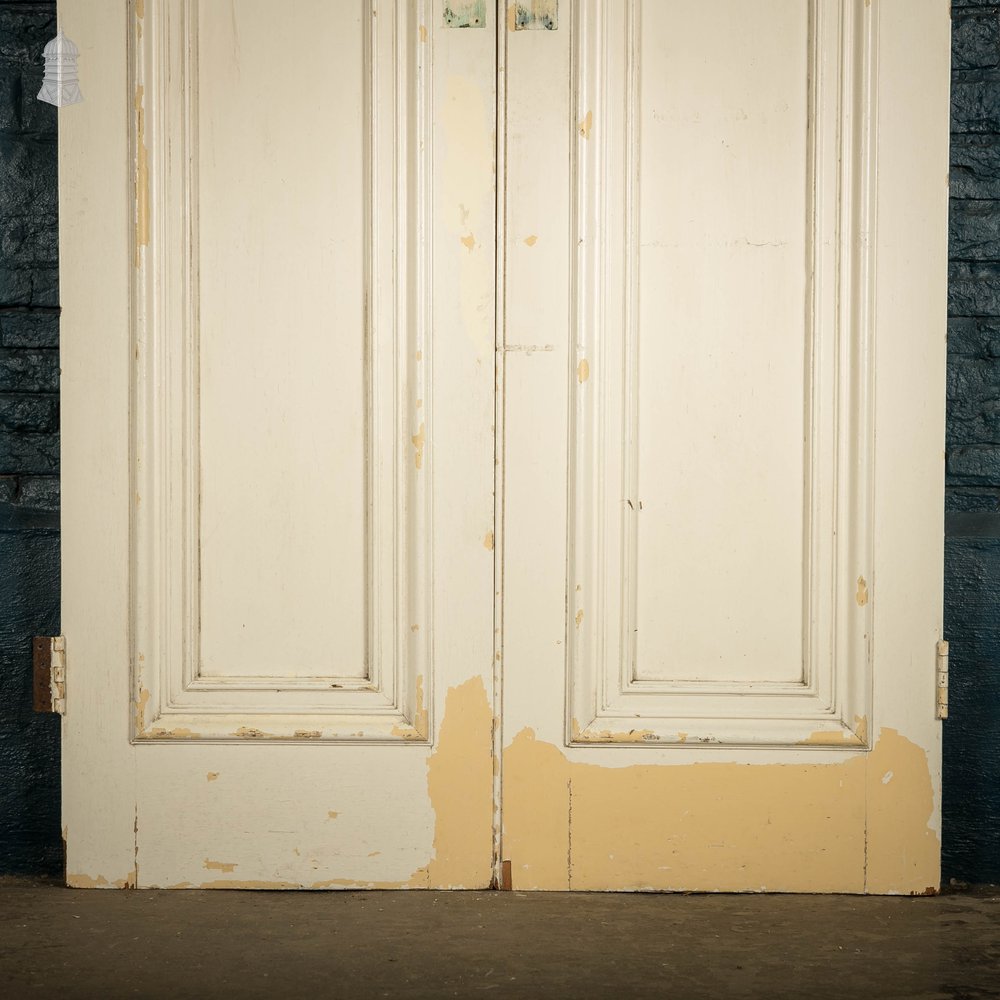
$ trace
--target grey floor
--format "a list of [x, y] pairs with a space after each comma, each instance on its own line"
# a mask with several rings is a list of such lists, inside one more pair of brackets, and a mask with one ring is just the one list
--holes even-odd
[[972, 998], [1000, 996], [1000, 890], [911, 899], [852, 897], [373, 892], [322, 893], [70, 890], [46, 884], [0, 880], [0, 998], [239, 998], [490, 997], [839, 998]]

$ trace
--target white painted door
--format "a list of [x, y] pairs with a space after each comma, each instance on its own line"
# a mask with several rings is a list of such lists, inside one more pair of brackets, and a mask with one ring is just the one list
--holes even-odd
[[935, 715], [935, 641], [940, 638], [948, 29], [946, 0], [570, 0], [521, 3], [297, 0], [280, 11], [262, 0], [65, 0], [62, 26], [79, 45], [85, 101], [61, 115], [64, 438], [64, 627], [70, 664], [64, 738], [64, 809], [71, 885], [485, 887], [495, 874], [515, 888], [920, 892], [938, 883], [940, 737]]
[[63, 112], [60, 128], [64, 426], [64, 624], [71, 675], [64, 732], [64, 816], [69, 884], [220, 887], [487, 886], [493, 858], [493, 444], [495, 31], [445, 31], [436, 2], [301, 0], [278, 6], [264, 0], [63, 0], [62, 28], [79, 45], [84, 102]]
[[505, 38], [504, 424], [502, 850], [513, 888], [923, 892], [939, 881], [940, 732], [935, 717], [935, 654], [941, 628], [949, 11], [947, 0], [580, 0], [561, 4], [556, 31], [511, 31]]

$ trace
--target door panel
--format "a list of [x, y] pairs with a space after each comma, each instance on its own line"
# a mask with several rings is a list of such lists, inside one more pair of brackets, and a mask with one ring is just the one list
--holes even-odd
[[493, 523], [494, 106], [494, 34], [443, 31], [431, 3], [303, 2], [292, 17], [254, 0], [222, 5], [204, 0], [93, 1], [63, 3], [60, 14], [87, 67], [88, 96], [61, 132], [66, 475], [63, 623], [76, 673], [72, 708], [65, 718], [65, 815], [70, 883], [241, 887], [486, 886], [492, 877], [493, 556], [482, 544]]
[[[506, 335], [509, 345], [549, 343], [546, 351], [505, 350], [503, 848], [515, 888], [922, 891], [938, 882], [940, 733], [934, 718], [935, 646], [940, 627], [948, 31], [946, 3], [848, 0], [694, 3], [580, 1], [562, 19], [558, 41], [510, 33], [506, 42], [508, 145]], [[540, 111], [534, 93], [554, 95]]]
[[63, 617], [69, 676], [64, 730], [64, 816], [70, 884], [289, 888], [486, 887], [508, 861], [512, 888], [919, 892], [938, 884], [940, 764], [934, 665], [940, 622], [949, 22], [944, 0], [720, 0], [710, 5], [646, 0], [513, 4], [296, 0], [293, 16], [259, 0], [63, 0], [61, 22], [80, 47], [86, 101], [61, 112], [61, 286], [63, 301]]

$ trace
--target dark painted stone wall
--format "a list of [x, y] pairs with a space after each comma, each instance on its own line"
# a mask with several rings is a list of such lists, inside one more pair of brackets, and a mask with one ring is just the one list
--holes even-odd
[[41, 50], [56, 31], [55, 3], [0, 2], [0, 874], [61, 874], [62, 846], [59, 823], [59, 724], [56, 716], [35, 716], [31, 707], [31, 638], [59, 633], [58, 441], [57, 126], [56, 109], [35, 99], [41, 80]]
[[[54, 717], [35, 717], [30, 709], [30, 637], [58, 633], [58, 307], [56, 244], [56, 110], [35, 100], [41, 73], [41, 47], [55, 32], [54, 3], [0, 1], [0, 873], [58, 874], [60, 870], [58, 724]], [[1000, 882], [1000, 3], [954, 0], [953, 9], [952, 215], [949, 326], [946, 594], [945, 622], [952, 649], [951, 717], [945, 725], [944, 876], [975, 882]]]
[[1000, 883], [1000, 4], [971, 0], [955, 0], [953, 8], [951, 193], [946, 524], [945, 633], [951, 648], [950, 719], [944, 724], [943, 861], [945, 877], [964, 881]]

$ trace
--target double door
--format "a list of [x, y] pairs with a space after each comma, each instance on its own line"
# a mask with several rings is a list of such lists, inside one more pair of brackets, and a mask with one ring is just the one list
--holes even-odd
[[63, 620], [68, 666], [64, 745], [64, 820], [70, 885], [272, 888], [422, 887], [920, 892], [939, 880], [940, 729], [935, 717], [936, 644], [940, 637], [949, 16], [943, 0], [536, 0], [495, 8], [482, 0], [297, 0], [278, 9], [264, 0], [63, 0], [61, 24], [79, 46], [84, 102], [60, 112], [60, 173], [63, 324]]

